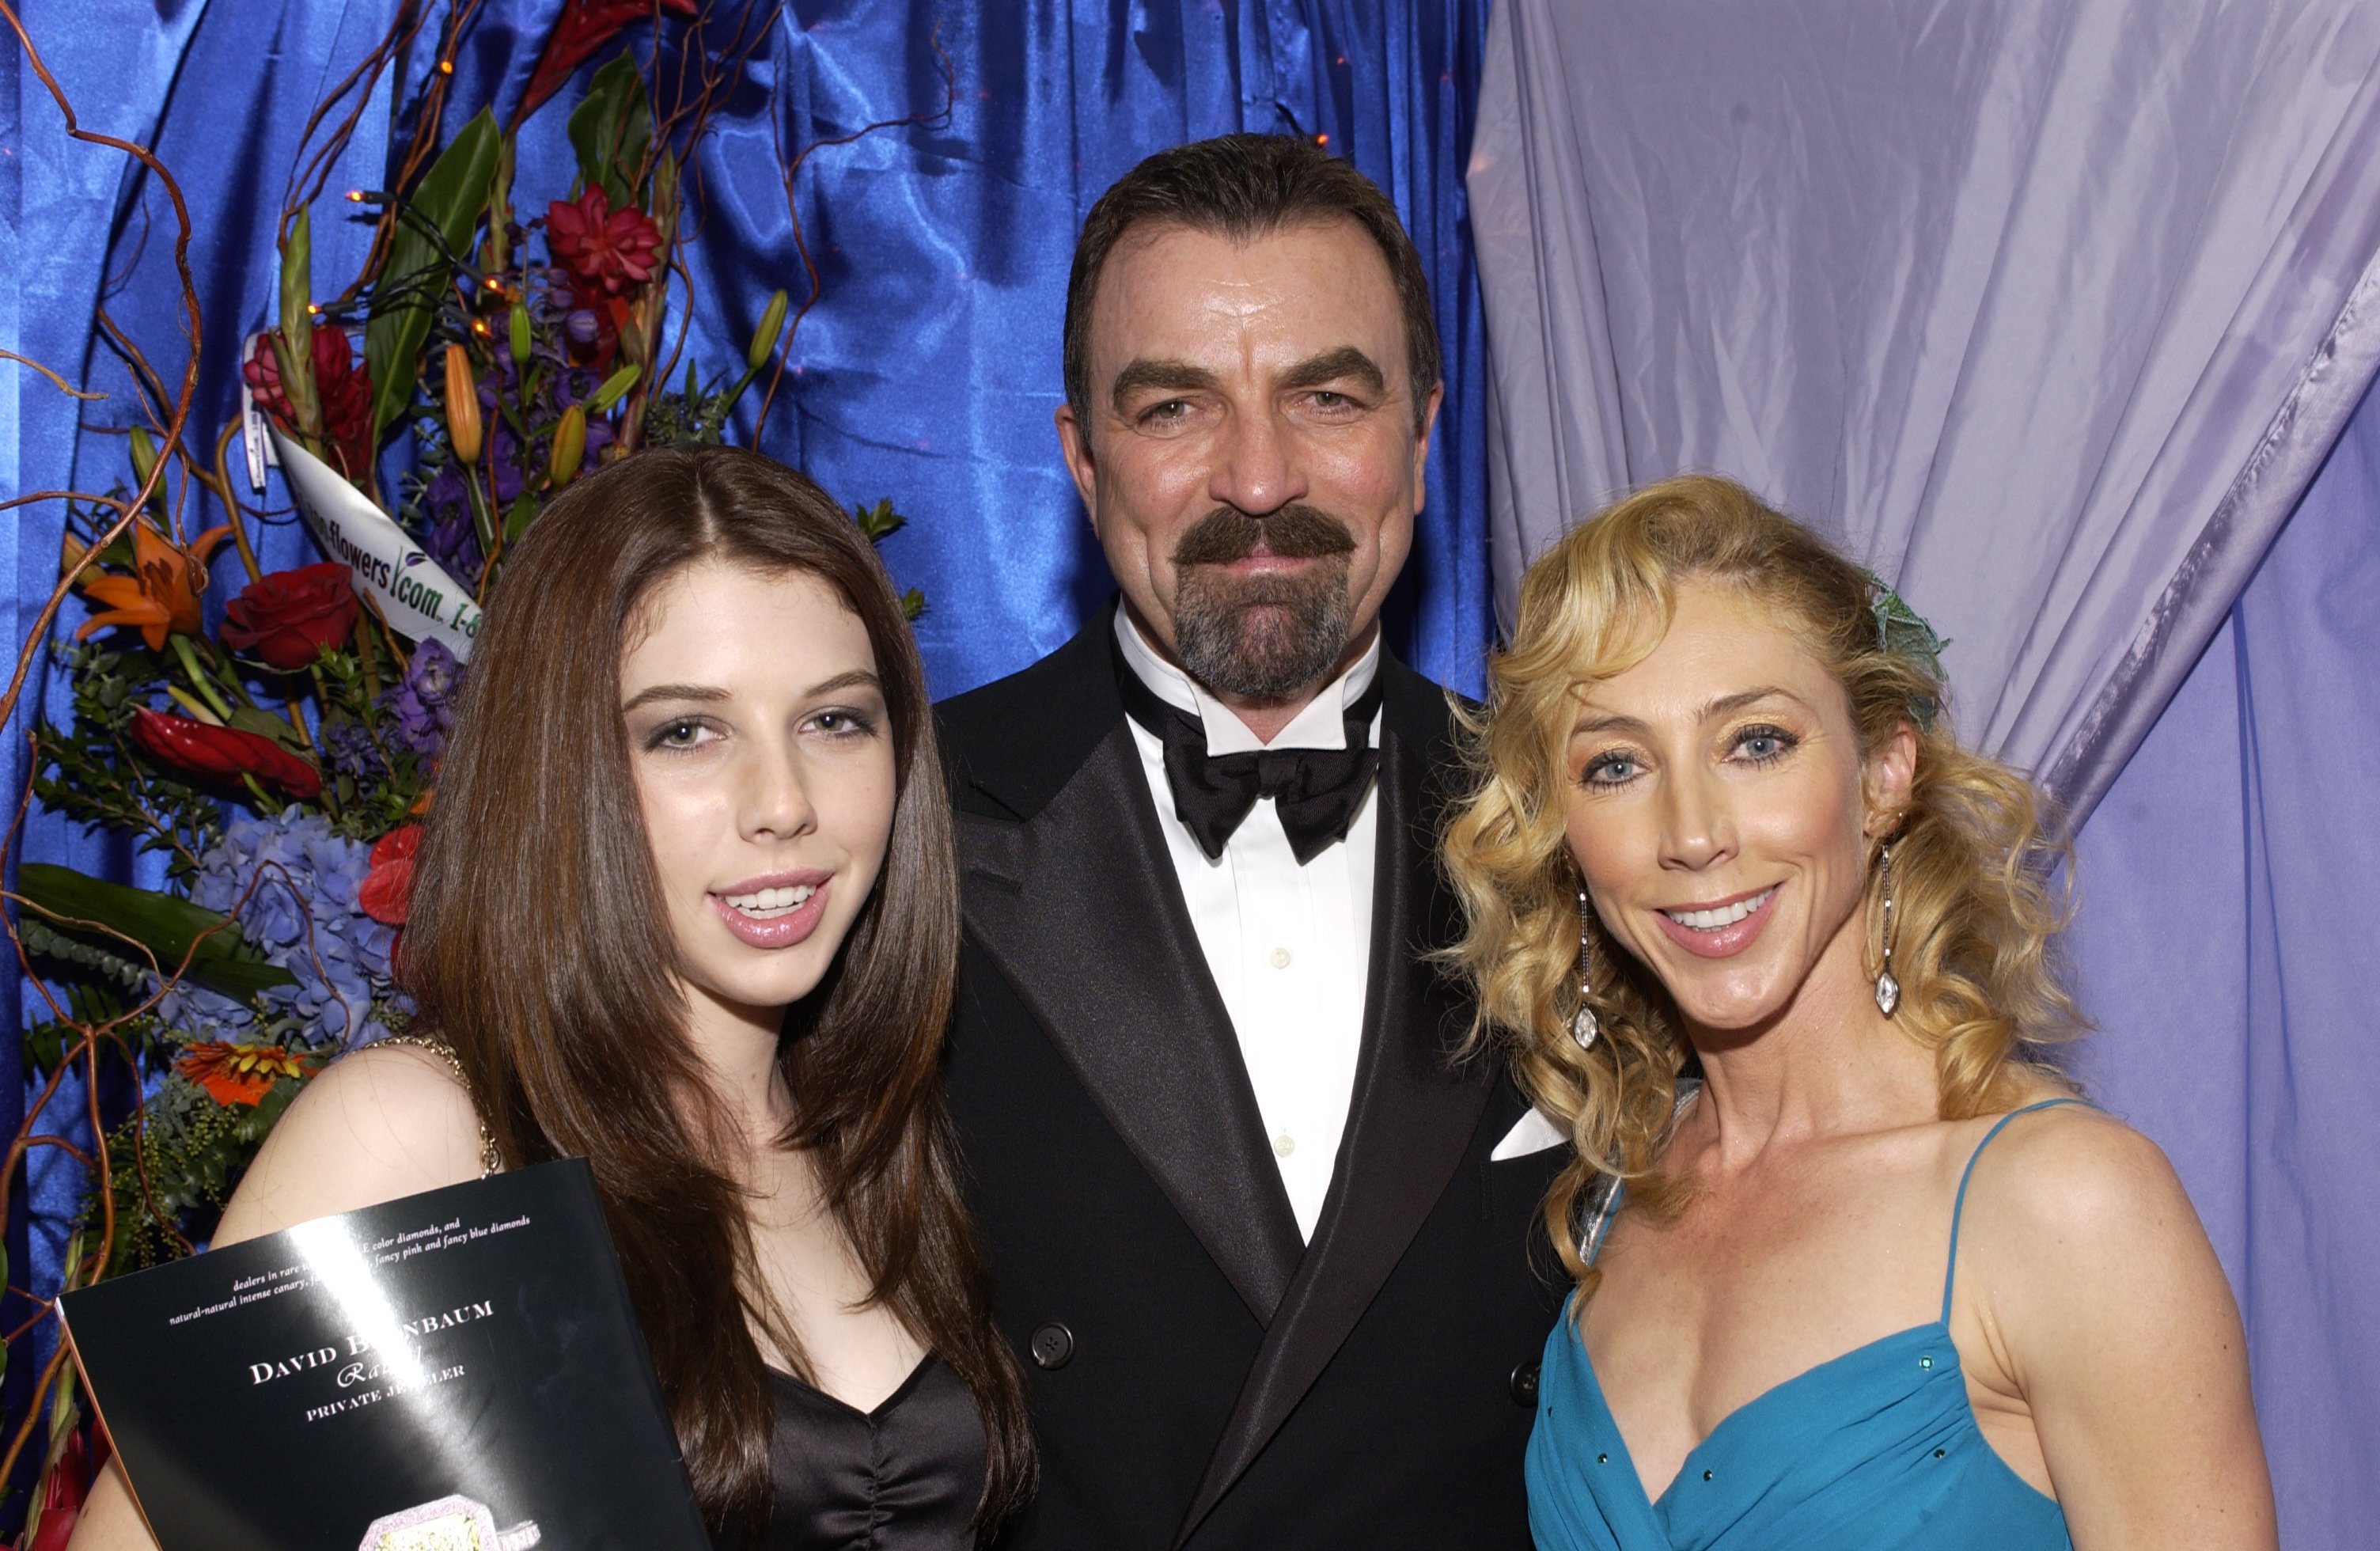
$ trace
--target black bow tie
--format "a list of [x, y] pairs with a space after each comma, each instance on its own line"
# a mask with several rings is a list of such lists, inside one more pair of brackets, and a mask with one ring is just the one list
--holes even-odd
[[1219, 860], [1230, 838], [1261, 797], [1270, 797], [1296, 860], [1303, 866], [1330, 844], [1344, 839], [1376, 774], [1379, 757], [1370, 744], [1371, 724], [1383, 698], [1380, 674], [1345, 712], [1345, 747], [1268, 749], [1210, 757], [1201, 720], [1160, 698], [1126, 662], [1117, 661], [1119, 684], [1127, 715], [1162, 741], [1164, 766], [1178, 812], [1207, 856]]

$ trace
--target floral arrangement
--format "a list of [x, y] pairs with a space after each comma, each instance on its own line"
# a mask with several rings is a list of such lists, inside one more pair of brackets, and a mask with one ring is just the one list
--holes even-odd
[[[710, 91], [659, 119], [633, 48], [596, 71], [567, 116], [577, 176], [566, 189], [514, 187], [514, 130], [630, 27], [716, 71], [735, 62], [703, 44], [695, 0], [566, 0], [511, 129], [482, 112], [435, 147], [440, 82], [430, 83], [416, 146], [394, 191], [346, 196], [381, 214], [366, 272], [334, 297], [315, 284], [303, 201], [283, 219], [278, 319], [240, 350], [251, 479], [276, 459], [324, 560], [266, 573], [225, 462], [230, 429], [210, 466], [183, 444], [188, 388], [170, 414], [127, 429], [130, 487], [69, 504], [57, 603], [72, 588], [91, 605], [62, 657], [72, 715], [34, 728], [35, 797], [48, 807], [163, 857], [164, 889], [148, 891], [31, 862], [20, 866], [10, 931], [47, 1007], [30, 1010], [22, 1038], [33, 1095], [16, 1155], [68, 1073], [79, 1076], [98, 1132], [103, 1070], [131, 1068], [140, 1097], [86, 1158], [91, 1194], [66, 1260], [67, 1288], [193, 1252], [273, 1123], [312, 1075], [334, 1056], [405, 1030], [410, 1008], [395, 975], [417, 848], [482, 599], [545, 502], [588, 470], [645, 444], [719, 442], [735, 405], [792, 339], [787, 294], [770, 299], [742, 360], [709, 375], [665, 330], [672, 276], [686, 285], [679, 171], [703, 132]], [[55, 1356], [30, 1414], [13, 1419], [1, 1479], [39, 1430], [46, 1469], [21, 1545], [62, 1546], [101, 1449]], [[229, 546], [247, 578], [208, 628], [209, 564]], [[200, 492], [231, 520], [195, 533], [181, 519]], [[854, 519], [878, 539], [902, 521], [881, 502]]]

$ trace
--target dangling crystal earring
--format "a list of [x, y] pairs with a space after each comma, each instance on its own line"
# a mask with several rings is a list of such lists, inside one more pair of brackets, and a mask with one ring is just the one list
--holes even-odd
[[1881, 933], [1883, 966], [1875, 982], [1875, 1000], [1881, 1013], [1888, 1018], [1894, 1016], [1900, 995], [1900, 987], [1889, 970], [1893, 941], [1893, 900], [1890, 886], [1890, 841], [1880, 848], [1879, 862], [1883, 917]]
[[1579, 963], [1579, 1002], [1572, 1023], [1572, 1034], [1582, 1049], [1591, 1048], [1597, 1036], [1599, 1023], [1588, 1001], [1589, 990], [1590, 952], [1588, 929], [1590, 907], [1586, 892], [1582, 886], [1578, 893], [1580, 913]]

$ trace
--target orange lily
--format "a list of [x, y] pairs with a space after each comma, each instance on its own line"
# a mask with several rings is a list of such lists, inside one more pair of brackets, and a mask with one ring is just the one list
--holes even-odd
[[133, 576], [107, 574], [84, 578], [79, 585], [86, 596], [107, 607], [86, 621], [76, 632], [78, 641], [111, 625], [137, 626], [150, 649], [161, 650], [170, 631], [196, 636], [201, 628], [200, 597], [206, 583], [208, 556], [232, 534], [228, 524], [205, 531], [185, 549], [145, 520], [136, 520], [132, 531], [134, 560]]

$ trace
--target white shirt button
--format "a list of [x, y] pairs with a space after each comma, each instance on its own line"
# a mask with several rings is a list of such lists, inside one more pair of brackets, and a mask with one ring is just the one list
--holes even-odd
[[1286, 968], [1292, 961], [1292, 955], [1286, 947], [1276, 947], [1269, 954], [1269, 961], [1272, 967], [1279, 969]]
[[1277, 1156], [1285, 1158], [1292, 1155], [1295, 1148], [1294, 1138], [1284, 1133], [1277, 1135], [1273, 1140], [1272, 1146]]

